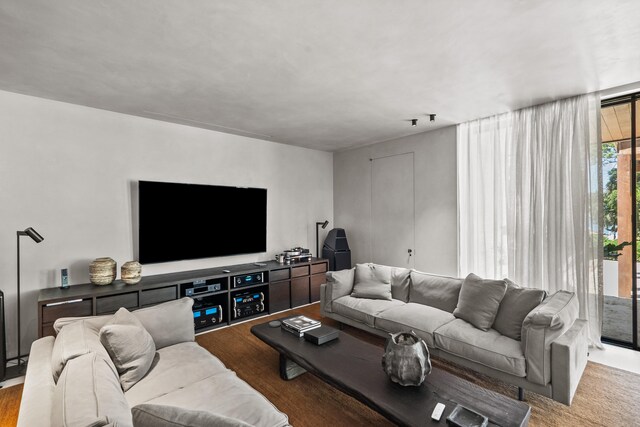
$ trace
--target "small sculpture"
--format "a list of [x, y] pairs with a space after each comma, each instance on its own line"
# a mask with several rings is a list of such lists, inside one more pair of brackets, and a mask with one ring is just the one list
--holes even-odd
[[387, 339], [385, 347], [385, 353], [382, 359], [382, 365], [384, 370], [392, 381], [400, 384], [404, 386], [418, 386], [422, 384], [432, 368], [428, 349], [426, 343], [412, 331], [392, 334]]

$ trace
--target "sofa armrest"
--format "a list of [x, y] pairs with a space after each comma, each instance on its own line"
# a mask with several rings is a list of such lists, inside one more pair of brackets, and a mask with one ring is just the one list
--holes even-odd
[[51, 416], [53, 396], [55, 385], [52, 374], [51, 359], [55, 337], [48, 336], [37, 340], [32, 344], [30, 352], [20, 407], [17, 425], [19, 427], [25, 427], [38, 426], [47, 427], [51, 425]]
[[326, 285], [324, 294], [321, 292], [321, 300], [323, 297], [327, 300], [321, 302], [321, 307], [324, 307], [325, 311], [331, 312], [331, 305], [333, 301], [341, 297], [351, 294], [353, 288], [355, 275], [355, 268], [336, 271], [330, 271], [326, 273]]
[[559, 291], [546, 299], [536, 308], [529, 313], [523, 322], [522, 331], [522, 344], [527, 366], [527, 379], [535, 384], [545, 385], [551, 381], [551, 344], [572, 327], [578, 316], [579, 306], [577, 296], [574, 292]]
[[588, 358], [588, 329], [586, 320], [579, 319], [574, 322], [572, 327], [552, 343], [551, 354], [552, 359], [551, 364], [551, 379], [553, 394], [552, 398], [557, 401], [567, 405], [570, 405], [583, 372], [586, 366]]

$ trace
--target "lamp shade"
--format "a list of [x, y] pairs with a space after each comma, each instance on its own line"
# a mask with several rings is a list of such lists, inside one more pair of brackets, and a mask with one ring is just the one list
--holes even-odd
[[41, 243], [44, 239], [36, 230], [31, 227], [28, 228], [24, 230], [24, 234], [28, 235], [30, 237], [37, 243]]

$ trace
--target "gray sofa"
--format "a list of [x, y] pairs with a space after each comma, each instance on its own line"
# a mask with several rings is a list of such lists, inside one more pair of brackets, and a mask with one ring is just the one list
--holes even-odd
[[[540, 295], [539, 291], [521, 288], [507, 281], [479, 281], [474, 285], [469, 285], [470, 277], [465, 279], [433, 275], [412, 270], [369, 264], [359, 264], [353, 269], [327, 273], [327, 283], [321, 286], [321, 311], [322, 315], [381, 336], [401, 331], [412, 330], [425, 341], [433, 355], [517, 386], [522, 399], [524, 388], [567, 405], [571, 402], [587, 362], [588, 348], [586, 320], [578, 319], [578, 300], [574, 293], [560, 291], [550, 296]], [[487, 330], [480, 329], [469, 322], [460, 312], [463, 305], [467, 305], [466, 318], [475, 321], [473, 317], [487, 308], [479, 304], [492, 288], [505, 290], [492, 301], [498, 310], [489, 321]], [[390, 293], [385, 295], [375, 277], [358, 277], [357, 269], [363, 266], [382, 273], [382, 282], [389, 281]], [[539, 300], [528, 307], [522, 304], [526, 294], [534, 296], [536, 291]]]
[[[272, 427], [289, 425], [287, 416], [278, 410], [263, 396], [225, 367], [222, 362], [195, 342], [191, 299], [185, 298], [129, 313], [122, 309], [112, 316], [58, 319], [55, 324], [56, 337], [41, 338], [32, 344], [18, 421], [18, 427], [77, 426], [85, 425], [100, 426], [173, 426], [178, 425], [259, 426]], [[113, 336], [119, 339], [105, 343], [107, 326], [118, 316], [124, 320], [112, 328]], [[144, 349], [136, 356], [139, 363], [126, 362], [123, 358], [131, 356], [131, 348], [140, 347]], [[112, 352], [119, 346], [124, 350], [124, 356], [113, 357]]]

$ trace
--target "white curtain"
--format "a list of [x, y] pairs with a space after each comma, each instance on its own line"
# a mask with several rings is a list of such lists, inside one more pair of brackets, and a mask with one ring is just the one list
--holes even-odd
[[599, 180], [601, 169], [601, 152], [599, 140], [599, 96], [590, 94], [524, 109], [459, 125], [457, 133], [459, 238], [458, 246], [460, 275], [472, 272], [490, 278], [508, 277], [520, 285], [543, 289], [551, 293], [562, 289], [576, 292], [580, 302], [580, 317], [588, 320], [591, 345], [600, 346], [601, 322], [602, 259], [600, 225]]

